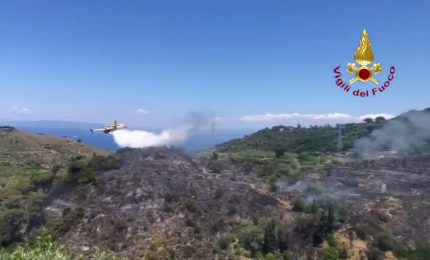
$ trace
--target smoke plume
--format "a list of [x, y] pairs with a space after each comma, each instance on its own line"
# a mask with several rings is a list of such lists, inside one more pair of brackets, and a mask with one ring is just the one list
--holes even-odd
[[208, 117], [202, 114], [196, 113], [191, 113], [189, 117], [183, 125], [179, 127], [171, 129], [164, 130], [159, 133], [155, 133], [147, 131], [141, 130], [129, 130], [125, 129], [112, 132], [114, 140], [119, 147], [142, 148], [148, 147], [163, 146], [169, 146], [181, 143], [185, 141], [197, 130], [201, 127], [209, 122]]
[[359, 151], [371, 150], [372, 151], [382, 151], [387, 150], [396, 151], [404, 154], [408, 154], [415, 149], [428, 145], [430, 138], [430, 114], [425, 110], [423, 111], [411, 111], [393, 120], [388, 121], [380, 128], [375, 130], [367, 137], [360, 139], [355, 142], [355, 148]]

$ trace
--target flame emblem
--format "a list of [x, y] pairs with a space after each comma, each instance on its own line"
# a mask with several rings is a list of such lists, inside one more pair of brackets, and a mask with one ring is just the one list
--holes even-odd
[[353, 63], [348, 63], [347, 73], [348, 72], [357, 76], [348, 82], [352, 84], [357, 81], [366, 82], [370, 80], [371, 81], [376, 84], [379, 84], [379, 81], [372, 76], [379, 74], [382, 70], [381, 63], [373, 64], [373, 66], [369, 68], [368, 65], [374, 62], [374, 55], [368, 33], [366, 29], [364, 29], [360, 42], [359, 46], [355, 52], [354, 58], [357, 63], [362, 66], [358, 67]]
[[365, 66], [373, 62], [374, 60], [374, 54], [372, 50], [371, 44], [366, 30], [364, 30], [363, 33], [359, 46], [356, 51], [354, 57], [357, 63], [358, 63], [363, 66]]

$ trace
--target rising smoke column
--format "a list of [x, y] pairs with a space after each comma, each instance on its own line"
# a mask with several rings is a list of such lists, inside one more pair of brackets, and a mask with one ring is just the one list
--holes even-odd
[[388, 150], [397, 151], [404, 154], [410, 153], [412, 149], [427, 144], [430, 139], [430, 113], [423, 111], [412, 111], [392, 120], [386, 122], [382, 128], [372, 131], [369, 137], [362, 138], [356, 141], [354, 147], [359, 151], [363, 151], [367, 150], [378, 151]]
[[202, 114], [196, 113], [191, 113], [184, 124], [178, 128], [164, 130], [159, 133], [155, 133], [147, 131], [141, 130], [129, 130], [125, 129], [112, 132], [113, 139], [119, 147], [142, 148], [160, 146], [169, 146], [181, 143], [185, 141], [197, 130], [204, 125], [208, 123], [208, 116]]

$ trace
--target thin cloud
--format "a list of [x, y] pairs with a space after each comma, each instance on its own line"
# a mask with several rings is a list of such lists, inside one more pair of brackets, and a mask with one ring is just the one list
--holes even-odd
[[145, 115], [150, 114], [150, 111], [140, 108], [139, 107], [136, 111], [135, 109], [135, 113], [142, 115]]
[[9, 108], [8, 112], [12, 114], [19, 115], [31, 114], [32, 112], [31, 110], [25, 107], [24, 107], [13, 106]]
[[388, 119], [394, 117], [393, 115], [384, 113], [373, 114], [369, 114], [358, 116], [354, 116], [349, 114], [334, 112], [335, 113], [319, 114], [311, 114], [289, 113], [274, 114], [270, 113], [258, 115], [250, 115], [241, 117], [240, 120], [247, 123], [302, 123], [317, 124], [336, 123], [357, 122], [361, 121], [366, 118], [375, 118], [379, 116], [382, 116]]

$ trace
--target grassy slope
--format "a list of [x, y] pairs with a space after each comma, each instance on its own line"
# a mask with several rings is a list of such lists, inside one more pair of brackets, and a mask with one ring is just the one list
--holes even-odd
[[0, 129], [0, 172], [3, 176], [17, 173], [16, 170], [29, 169], [34, 169], [34, 166], [42, 168], [49, 169], [56, 165], [62, 165], [73, 157], [78, 156], [92, 155], [94, 153], [106, 156], [107, 152], [80, 144], [71, 139], [32, 134], [15, 130]]
[[85, 146], [70, 139], [45, 136], [32, 134], [19, 131], [9, 128], [0, 128], [0, 244], [5, 245], [17, 240], [30, 229], [28, 229], [32, 222], [40, 218], [39, 213], [42, 203], [47, 196], [53, 183], [67, 173], [68, 166], [73, 159], [93, 156], [94, 153], [98, 155], [107, 155], [107, 152]]
[[[11, 181], [16, 180], [21, 177], [31, 177], [38, 173], [44, 173], [51, 172], [60, 173], [64, 171], [69, 162], [74, 158], [82, 156], [92, 156], [94, 152], [99, 155], [107, 155], [108, 153], [102, 150], [92, 148], [76, 142], [73, 139], [53, 137], [28, 133], [15, 130], [0, 129], [0, 183], [8, 180]], [[10, 177], [14, 177], [12, 180]]]

